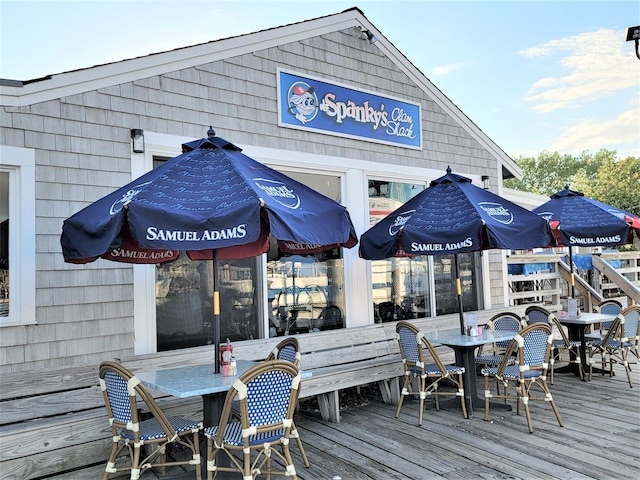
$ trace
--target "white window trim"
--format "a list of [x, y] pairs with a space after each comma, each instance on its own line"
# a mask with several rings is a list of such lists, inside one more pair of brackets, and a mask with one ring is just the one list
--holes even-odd
[[0, 145], [0, 170], [9, 173], [10, 177], [9, 201], [10, 235], [9, 247], [10, 309], [8, 317], [0, 317], [0, 327], [4, 327], [37, 323], [35, 303], [36, 293], [35, 280], [36, 276], [35, 245], [35, 151], [31, 149]]

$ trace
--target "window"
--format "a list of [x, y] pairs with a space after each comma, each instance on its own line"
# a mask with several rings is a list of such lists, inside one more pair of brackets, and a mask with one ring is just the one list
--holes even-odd
[[[268, 306], [262, 301], [265, 270], [264, 256], [239, 260], [219, 260], [221, 341], [235, 341], [344, 327], [345, 322], [344, 272], [340, 249], [308, 257], [296, 256], [280, 257], [275, 242], [266, 257], [266, 280], [268, 287]], [[210, 344], [213, 337], [213, 261], [192, 261], [183, 253], [176, 261], [156, 266], [155, 287], [157, 351], [162, 351]], [[286, 172], [289, 176], [340, 202], [340, 178], [333, 176]], [[167, 160], [154, 158], [154, 168]], [[264, 317], [265, 310], [269, 317], [268, 322]]]
[[0, 171], [0, 317], [9, 317], [9, 221], [9, 173], [6, 171]]
[[35, 156], [33, 150], [6, 146], [0, 146], [0, 326], [5, 326], [35, 322]]
[[[454, 255], [441, 255], [433, 257], [433, 268], [435, 284], [436, 311], [437, 315], [459, 312], [455, 273]], [[481, 295], [479, 269], [475, 266], [481, 264], [479, 253], [458, 253], [458, 265], [464, 311], [474, 311], [479, 309]]]
[[[374, 313], [378, 322], [417, 318], [432, 316], [433, 305], [436, 315], [454, 313], [459, 311], [454, 266], [454, 255], [433, 256], [420, 256], [372, 261], [372, 283], [374, 307]], [[369, 205], [370, 225], [373, 225], [423, 190], [424, 186], [396, 182], [369, 180]], [[481, 291], [479, 278], [479, 269], [475, 267], [480, 264], [479, 253], [458, 254], [459, 272], [463, 296], [464, 311], [477, 310], [480, 306]], [[433, 292], [430, 286], [431, 275], [434, 285]], [[433, 293], [434, 301], [432, 306], [431, 298]]]
[[[277, 244], [273, 243], [267, 257], [267, 269], [269, 329], [269, 336], [279, 336], [341, 328], [345, 327], [346, 301], [344, 291], [344, 266], [341, 248], [308, 256], [278, 256]], [[341, 204], [341, 179], [336, 176], [295, 172], [287, 172], [287, 175]]]
[[[396, 320], [426, 317], [431, 315], [431, 309], [429, 273], [429, 259], [425, 255], [407, 258], [393, 258], [382, 260], [372, 261], [372, 281], [374, 308], [376, 322], [383, 322]], [[369, 206], [370, 226], [374, 225], [423, 190], [423, 185], [394, 182], [369, 180]]]

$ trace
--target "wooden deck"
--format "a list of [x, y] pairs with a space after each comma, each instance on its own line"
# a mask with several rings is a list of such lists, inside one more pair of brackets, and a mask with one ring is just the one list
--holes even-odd
[[[564, 428], [559, 427], [548, 404], [531, 402], [534, 434], [529, 434], [525, 416], [510, 412], [491, 411], [490, 421], [484, 422], [482, 410], [466, 421], [458, 409], [435, 411], [433, 404], [429, 404], [421, 427], [417, 427], [417, 404], [412, 402], [404, 405], [399, 419], [395, 419], [395, 407], [384, 403], [374, 396], [367, 405], [343, 409], [341, 424], [324, 422], [314, 413], [303, 413], [296, 421], [312, 466], [306, 470], [300, 460], [296, 445], [292, 447], [298, 478], [302, 480], [327, 480], [338, 474], [344, 480], [435, 479], [463, 480], [472, 479], [576, 479], [621, 480], [640, 478], [640, 367], [633, 365], [634, 388], [629, 388], [624, 371], [618, 367], [616, 377], [595, 376], [591, 382], [582, 382], [572, 375], [557, 375], [551, 390], [564, 422]], [[162, 476], [158, 472], [146, 471], [140, 480], [169, 479], [181, 480], [195, 478], [193, 472], [174, 471]], [[478, 377], [479, 392], [483, 390], [482, 378]]]

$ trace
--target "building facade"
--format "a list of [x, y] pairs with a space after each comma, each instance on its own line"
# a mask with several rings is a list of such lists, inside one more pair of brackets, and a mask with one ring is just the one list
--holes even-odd
[[[358, 9], [231, 38], [23, 82], [0, 79], [0, 219], [3, 223], [0, 273], [3, 307], [0, 318], [0, 373], [78, 364], [206, 343], [210, 329], [210, 265], [181, 260], [161, 266], [119, 264], [103, 260], [84, 265], [64, 264], [60, 246], [61, 223], [80, 209], [181, 152], [181, 144], [205, 136], [209, 126], [248, 155], [332, 197], [348, 208], [358, 235], [445, 172], [447, 167], [500, 194], [503, 177], [522, 175], [517, 165], [378, 31]], [[223, 336], [235, 341], [334, 328], [349, 328], [382, 321], [455, 312], [450, 257], [370, 262], [359, 258], [356, 247], [313, 258], [277, 258], [271, 255], [226, 264], [221, 268]], [[505, 253], [492, 251], [467, 255], [462, 261], [465, 311], [507, 305]], [[145, 146], [133, 145], [133, 135], [141, 136]]]

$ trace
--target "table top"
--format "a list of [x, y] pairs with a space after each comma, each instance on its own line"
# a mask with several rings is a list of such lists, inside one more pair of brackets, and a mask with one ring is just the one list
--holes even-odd
[[590, 325], [596, 323], [613, 321], [617, 316], [612, 314], [590, 313], [581, 313], [580, 317], [576, 318], [572, 318], [562, 317], [559, 311], [557, 317], [561, 324], [584, 325]]
[[461, 335], [459, 329], [451, 329], [447, 330], [433, 331], [425, 334], [426, 338], [432, 343], [437, 343], [450, 346], [469, 347], [473, 347], [496, 342], [512, 340], [518, 332], [500, 331], [495, 331], [484, 329], [481, 336], [475, 336]]
[[[237, 375], [231, 376], [224, 376], [220, 373], [214, 374], [214, 363], [191, 365], [166, 369], [160, 369], [142, 372], [135, 374], [146, 387], [170, 394], [177, 397], [182, 398], [219, 393], [228, 391], [241, 374], [257, 364], [257, 362], [245, 360], [237, 360]], [[311, 377], [311, 371], [301, 371], [301, 378]]]

